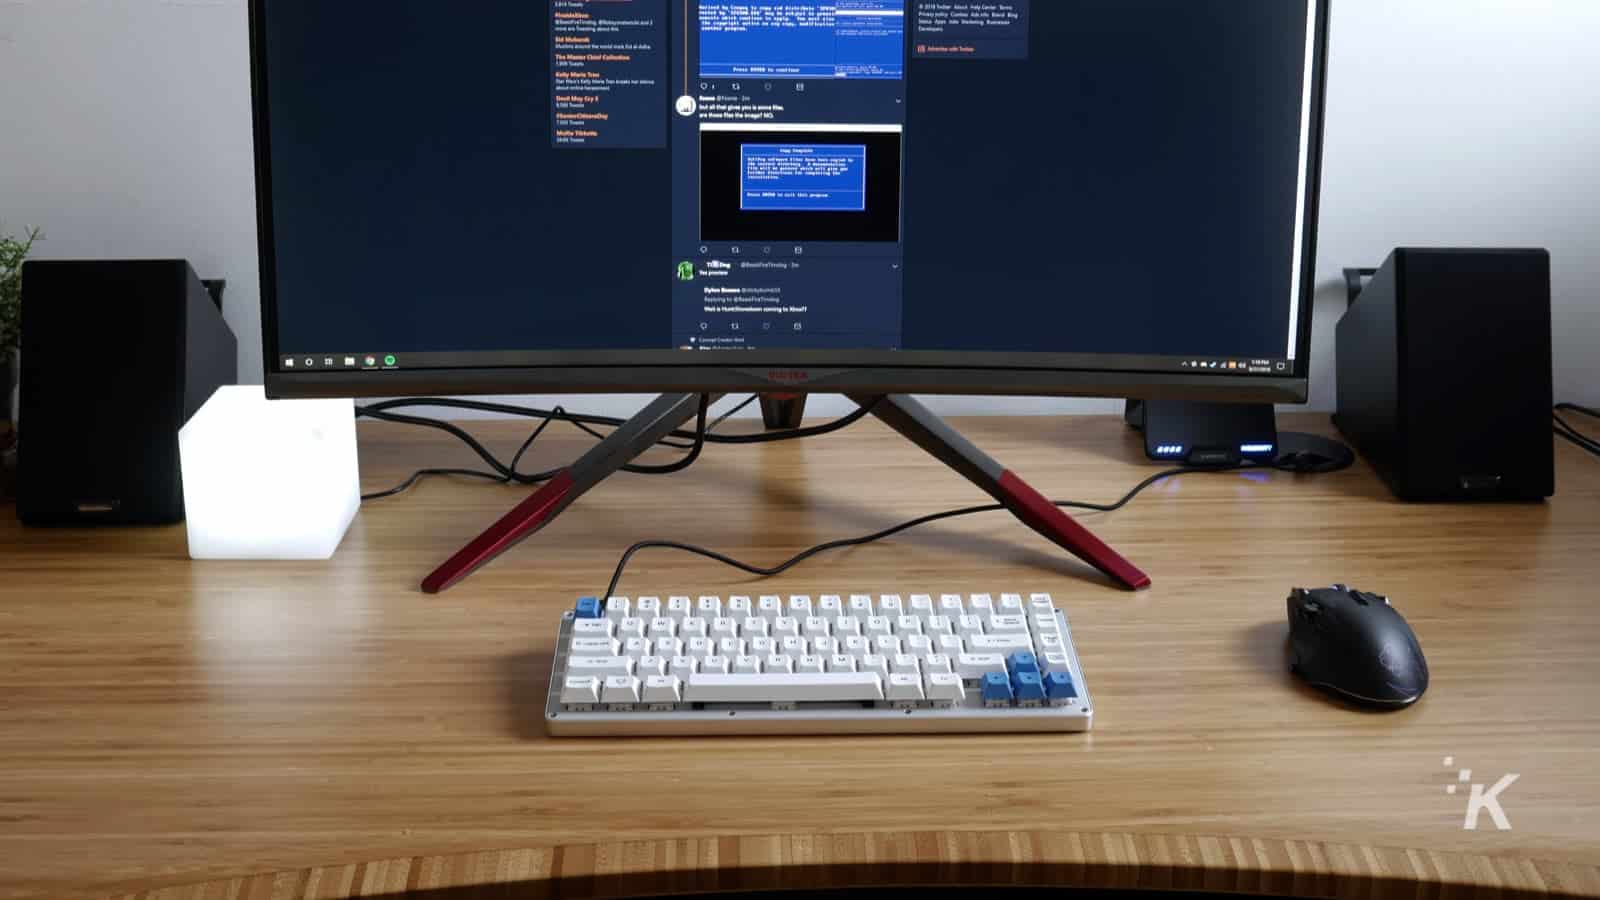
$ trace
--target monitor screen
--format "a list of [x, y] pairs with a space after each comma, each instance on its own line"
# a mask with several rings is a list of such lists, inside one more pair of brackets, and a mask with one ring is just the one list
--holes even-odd
[[1327, 0], [517, 0], [253, 1], [251, 11], [265, 344], [269, 389], [276, 395], [396, 393], [403, 390], [728, 389], [775, 383], [816, 390], [1305, 397]]

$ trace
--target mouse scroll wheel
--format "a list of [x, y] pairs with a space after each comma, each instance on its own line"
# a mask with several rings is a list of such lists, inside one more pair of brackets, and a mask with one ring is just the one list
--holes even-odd
[[1322, 608], [1318, 602], [1314, 601], [1309, 601], [1302, 606], [1303, 613], [1309, 617], [1314, 617], [1321, 612]]

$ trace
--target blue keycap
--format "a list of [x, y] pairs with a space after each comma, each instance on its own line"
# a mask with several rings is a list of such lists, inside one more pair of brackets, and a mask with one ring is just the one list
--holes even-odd
[[1049, 700], [1065, 700], [1074, 698], [1078, 695], [1069, 673], [1057, 671], [1048, 673], [1043, 680]]
[[1013, 687], [1015, 691], [1016, 698], [1019, 702], [1034, 701], [1043, 701], [1047, 695], [1038, 672], [1024, 672], [1016, 675], [1013, 680]]
[[1009, 703], [1012, 699], [1012, 691], [1011, 684], [1005, 675], [998, 672], [990, 672], [985, 674], [981, 687], [982, 698], [985, 703], [998, 702]]
[[1041, 674], [1041, 668], [1035, 655], [1030, 652], [1020, 651], [1010, 655], [1007, 660], [1008, 671], [1014, 680], [1018, 674], [1031, 673], [1037, 675]]
[[599, 600], [594, 597], [582, 597], [577, 602], [575, 613], [575, 618], [584, 619], [600, 618], [602, 614]]

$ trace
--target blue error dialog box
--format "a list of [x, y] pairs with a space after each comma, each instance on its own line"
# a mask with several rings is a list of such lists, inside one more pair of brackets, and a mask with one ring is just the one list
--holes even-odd
[[867, 146], [863, 145], [785, 144], [746, 144], [741, 147], [741, 209], [745, 211], [789, 211], [860, 212], [866, 209]]

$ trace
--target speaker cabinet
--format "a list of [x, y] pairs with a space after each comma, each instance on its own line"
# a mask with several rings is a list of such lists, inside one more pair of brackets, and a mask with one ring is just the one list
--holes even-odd
[[1470, 500], [1536, 500], [1554, 494], [1553, 436], [1550, 417], [1553, 401], [1550, 257], [1545, 250], [1396, 249], [1355, 300], [1337, 327], [1337, 425], [1400, 498], [1417, 501]]
[[156, 524], [182, 521], [184, 514], [178, 450], [178, 430], [219, 386], [236, 382], [237, 341], [221, 317], [219, 282], [214, 297], [185, 260], [159, 261], [32, 261], [22, 271], [22, 338], [18, 459], [18, 515], [26, 525]]

